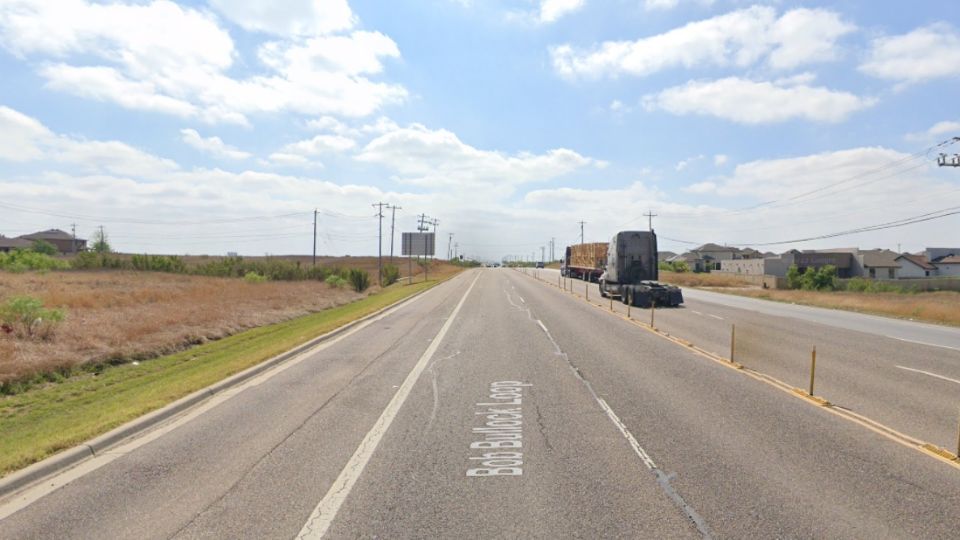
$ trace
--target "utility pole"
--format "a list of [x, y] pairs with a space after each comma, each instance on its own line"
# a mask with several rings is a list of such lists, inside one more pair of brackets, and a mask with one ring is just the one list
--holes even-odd
[[554, 262], [556, 260], [555, 255], [555, 239], [553, 236], [550, 241], [551, 262]]
[[390, 206], [386, 206], [391, 209], [392, 213], [391, 218], [391, 237], [390, 256], [390, 260], [391, 264], [393, 263], [394, 251], [394, 239], [395, 217], [396, 210], [403, 208], [396, 205]]
[[581, 231], [581, 242], [579, 243], [583, 244], [584, 242], [584, 226], [586, 222], [584, 221], [580, 221], [577, 223], [579, 223]]
[[447, 260], [449, 261], [452, 257], [452, 239], [454, 235], [454, 233], [448, 233], [448, 243]]
[[76, 232], [76, 224], [72, 222], [71, 227], [72, 233], [72, 237], [71, 252], [75, 255], [77, 251]]
[[426, 214], [422, 214], [417, 216], [419, 220], [418, 231], [421, 232], [425, 232], [429, 230], [428, 224], [429, 222], [429, 218]]
[[382, 221], [384, 216], [382, 210], [384, 206], [389, 206], [385, 203], [379, 202], [371, 205], [378, 208], [378, 215], [377, 213], [379, 227], [378, 228], [378, 285], [382, 287]]
[[652, 224], [652, 218], [657, 216], [656, 214], [652, 214], [652, 210], [651, 210], [647, 213], [642, 215], [648, 217], [648, 230], [652, 232], [653, 231]]
[[541, 257], [540, 261], [541, 263], [545, 263], [545, 247], [543, 246], [540, 247], [541, 253]]
[[312, 258], [312, 266], [315, 267], [316, 265], [316, 249], [317, 227], [317, 216], [318, 212], [316, 208], [313, 213], [314, 214], [313, 225], [313, 235]]

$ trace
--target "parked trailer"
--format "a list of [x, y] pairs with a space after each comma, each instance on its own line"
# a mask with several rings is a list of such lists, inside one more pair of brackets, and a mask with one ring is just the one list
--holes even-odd
[[603, 272], [607, 257], [608, 243], [585, 243], [567, 246], [561, 266], [562, 275], [590, 281], [597, 282]]
[[678, 287], [658, 283], [657, 236], [651, 231], [623, 231], [615, 234], [608, 246], [605, 270], [599, 278], [599, 286], [601, 297], [619, 296], [623, 303], [639, 307], [662, 306], [677, 306], [683, 302], [682, 292]]

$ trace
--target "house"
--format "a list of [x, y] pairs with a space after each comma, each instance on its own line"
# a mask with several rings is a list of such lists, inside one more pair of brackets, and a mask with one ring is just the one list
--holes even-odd
[[61, 254], [75, 253], [86, 250], [86, 240], [75, 238], [70, 234], [58, 229], [57, 228], [21, 236], [19, 238], [30, 242], [42, 240], [54, 245]]
[[950, 255], [937, 259], [933, 264], [937, 267], [937, 276], [950, 277], [955, 277], [960, 276], [960, 256], [956, 255]]
[[658, 262], [660, 263], [668, 261], [672, 258], [677, 256], [677, 254], [673, 252], [669, 251], [658, 251]]
[[860, 251], [856, 257], [862, 268], [861, 276], [873, 279], [888, 280], [897, 279], [900, 265], [897, 261], [899, 255], [893, 251], [882, 249]]
[[28, 249], [32, 246], [32, 242], [18, 238], [10, 238], [0, 235], [0, 252], [9, 252], [16, 249]]
[[921, 278], [935, 276], [937, 273], [937, 267], [928, 260], [925, 255], [914, 255], [905, 253], [896, 258], [896, 262], [900, 264], [900, 269], [898, 275], [900, 279], [909, 278]]

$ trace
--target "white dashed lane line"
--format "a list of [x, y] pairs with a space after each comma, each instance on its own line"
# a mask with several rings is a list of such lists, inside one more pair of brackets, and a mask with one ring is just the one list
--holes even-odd
[[900, 369], [923, 374], [931, 377], [955, 383], [960, 385], [960, 380], [955, 379], [927, 371], [907, 367], [898, 365], [894, 367], [896, 367]]

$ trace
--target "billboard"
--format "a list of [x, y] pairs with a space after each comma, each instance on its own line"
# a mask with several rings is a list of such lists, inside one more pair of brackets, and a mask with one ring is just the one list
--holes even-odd
[[402, 235], [402, 256], [435, 256], [435, 233], [412, 233], [404, 232]]

